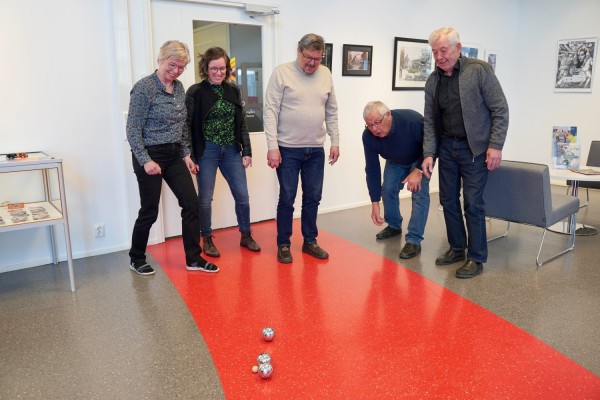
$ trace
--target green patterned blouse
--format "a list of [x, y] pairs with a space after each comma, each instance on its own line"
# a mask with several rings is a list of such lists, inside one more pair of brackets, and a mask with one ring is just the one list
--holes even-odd
[[210, 84], [211, 87], [218, 97], [218, 99], [209, 113], [204, 123], [204, 134], [206, 140], [221, 146], [232, 146], [235, 142], [235, 136], [234, 132], [235, 120], [235, 107], [233, 103], [223, 99], [224, 90], [222, 85], [216, 85]]

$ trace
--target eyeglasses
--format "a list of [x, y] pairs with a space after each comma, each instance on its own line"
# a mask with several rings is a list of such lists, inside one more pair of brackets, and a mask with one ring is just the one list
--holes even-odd
[[212, 73], [216, 73], [220, 72], [221, 73], [225, 73], [227, 69], [226, 67], [209, 67], [209, 69]]
[[371, 129], [375, 127], [379, 127], [380, 126], [387, 115], [387, 113], [383, 115], [383, 116], [380, 121], [375, 121], [372, 123], [366, 123], [365, 126], [366, 129]]
[[171, 71], [177, 69], [178, 73], [182, 73], [186, 68], [186, 66], [179, 66], [176, 64], [172, 62], [171, 62], [167, 64], [167, 67], [170, 72]]
[[306, 63], [310, 63], [315, 62], [313, 63], [319, 64], [321, 61], [323, 57], [323, 56], [316, 58], [308, 56], [306, 56], [302, 51], [301, 53]]

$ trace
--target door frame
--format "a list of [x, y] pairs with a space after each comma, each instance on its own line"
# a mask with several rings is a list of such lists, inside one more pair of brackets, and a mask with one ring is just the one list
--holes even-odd
[[[129, 101], [129, 93], [134, 83], [143, 77], [152, 73], [156, 67], [155, 56], [155, 43], [153, 43], [152, 2], [159, 1], [186, 4], [192, 3], [202, 6], [209, 6], [214, 12], [209, 13], [202, 19], [234, 23], [243, 23], [262, 26], [263, 70], [271, 71], [275, 66], [277, 61], [277, 14], [264, 16], [251, 16], [244, 13], [244, 4], [224, 1], [198, 0], [112, 0], [116, 47], [119, 106], [122, 117], [120, 127], [123, 138], [122, 155], [127, 161], [126, 165], [130, 165], [131, 154], [126, 136], [126, 124]], [[129, 171], [124, 171], [125, 177], [130, 231], [133, 227], [139, 208], [139, 195], [137, 191], [137, 184], [134, 174]], [[163, 243], [165, 239], [164, 228], [164, 217], [160, 206], [158, 218], [151, 231], [148, 244]], [[231, 14], [231, 8], [239, 8], [239, 13], [236, 21], [232, 21], [223, 15]]]

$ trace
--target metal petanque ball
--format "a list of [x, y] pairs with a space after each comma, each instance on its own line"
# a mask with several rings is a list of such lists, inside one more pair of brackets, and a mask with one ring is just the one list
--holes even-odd
[[272, 341], [274, 337], [275, 332], [273, 328], [271, 327], [266, 327], [262, 329], [262, 333], [263, 337], [266, 341]]
[[263, 363], [265, 364], [260, 364], [258, 367], [258, 372], [260, 376], [262, 379], [266, 379], [270, 378], [273, 372], [273, 368], [271, 364], [269, 363]]
[[259, 368], [261, 364], [270, 364], [271, 362], [271, 358], [269, 354], [267, 353], [260, 353], [257, 358], [257, 363], [259, 364]]

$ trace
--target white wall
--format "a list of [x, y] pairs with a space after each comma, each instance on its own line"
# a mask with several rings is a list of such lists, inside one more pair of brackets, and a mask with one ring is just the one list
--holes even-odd
[[[600, 0], [578, 0], [567, 3], [559, 1], [530, 0], [522, 2], [519, 12], [521, 21], [518, 39], [515, 43], [520, 58], [514, 64], [517, 79], [516, 94], [512, 102], [511, 128], [512, 139], [506, 152], [516, 159], [542, 163], [551, 163], [551, 134], [553, 125], [573, 125], [578, 127], [578, 134], [581, 145], [582, 159], [585, 164], [591, 140], [600, 140], [600, 127], [598, 123], [598, 113], [600, 109], [600, 70], [596, 64], [592, 93], [554, 93], [557, 45], [557, 40], [600, 36]], [[594, 62], [597, 64], [599, 57], [596, 53]]]
[[[363, 123], [361, 116], [364, 103], [378, 98], [394, 108], [423, 109], [423, 91], [391, 91], [394, 36], [425, 39], [434, 28], [451, 24], [460, 30], [463, 41], [498, 51], [498, 74], [506, 93], [511, 111], [511, 122], [504, 158], [548, 163], [550, 154], [549, 135], [553, 124], [571, 124], [579, 126], [583, 150], [587, 151], [590, 139], [599, 137], [591, 121], [599, 106], [597, 75], [592, 94], [553, 94], [553, 85], [556, 44], [557, 39], [597, 36], [600, 5], [596, 0], [572, 0], [567, 7], [562, 0], [541, 0], [490, 2], [459, 0], [444, 8], [439, 1], [378, 0], [359, 7], [345, 1], [283, 0], [278, 3], [282, 14], [275, 17], [278, 31], [277, 63], [294, 59], [298, 38], [312, 30], [333, 44], [333, 72], [340, 109], [341, 158], [334, 167], [327, 166], [322, 211], [369, 203], [364, 176], [364, 161], [360, 139]], [[64, 0], [45, 2], [30, 0], [1, 0], [0, 5], [0, 50], [4, 85], [0, 99], [0, 153], [42, 149], [63, 159], [74, 254], [76, 258], [129, 248], [131, 217], [127, 203], [132, 190], [124, 184], [132, 169], [122, 156], [124, 135], [120, 105], [129, 88], [119, 86], [117, 76], [128, 75], [132, 71], [117, 68], [118, 60], [128, 56], [115, 48], [115, 35], [122, 35], [128, 24], [120, 20], [114, 28], [111, 0], [82, 1]], [[0, 271], [48, 263], [51, 259], [45, 230], [34, 229], [0, 234]], [[341, 52], [343, 43], [373, 45], [373, 73], [371, 77], [341, 77]], [[93, 239], [92, 226], [97, 223], [106, 224], [106, 236], [102, 239]], [[128, 25], [148, 31], [147, 21], [136, 17]], [[0, 201], [9, 196], [12, 201], [15, 188], [0, 187]], [[132, 60], [147, 57], [148, 49], [133, 48]], [[64, 244], [59, 240], [60, 259], [64, 259]], [[128, 0], [113, 0], [121, 6]]]
[[[332, 69], [339, 110], [341, 141], [339, 161], [332, 167], [326, 166], [325, 185], [320, 211], [334, 210], [350, 206], [370, 203], [367, 193], [364, 170], [364, 158], [361, 139], [364, 123], [362, 112], [365, 104], [371, 100], [382, 100], [391, 108], [410, 108], [423, 113], [424, 101], [423, 91], [392, 91], [392, 74], [395, 37], [426, 39], [435, 28], [451, 25], [460, 30], [462, 41], [497, 50], [501, 56], [498, 74], [510, 103], [514, 96], [516, 71], [508, 61], [517, 57], [515, 46], [519, 17], [517, 1], [495, 2], [461, 0], [453, 2], [451, 7], [442, 8], [439, 1], [379, 0], [369, 3], [368, 7], [340, 1], [326, 2], [317, 0], [297, 1], [282, 1], [281, 14], [276, 18], [280, 29], [279, 44], [279, 63], [295, 59], [298, 40], [306, 33], [313, 32], [324, 36], [326, 42], [333, 43]], [[373, 45], [372, 77], [356, 77], [342, 76], [342, 44]], [[432, 190], [437, 190], [437, 175], [433, 175]]]
[[[3, 87], [0, 99], [0, 153], [38, 150], [42, 150], [63, 160], [74, 257], [80, 257], [120, 250], [128, 247], [130, 233], [126, 213], [123, 177], [132, 168], [124, 165], [121, 157], [118, 108], [116, 108], [116, 61], [114, 43], [113, 17], [110, 0], [94, 1], [58, 0], [50, 2], [26, 0], [1, 0], [0, 5], [0, 51], [2, 58]], [[51, 259], [46, 227], [0, 234], [0, 271], [48, 263]], [[6, 199], [18, 200], [20, 187], [0, 187], [0, 203]], [[105, 224], [106, 236], [100, 239], [94, 239], [92, 227], [97, 223]], [[59, 230], [58, 243], [60, 259], [66, 259], [62, 234]]]

